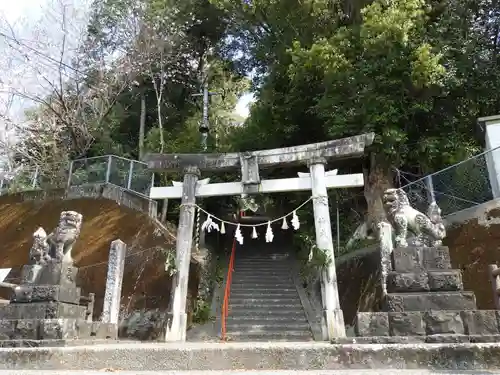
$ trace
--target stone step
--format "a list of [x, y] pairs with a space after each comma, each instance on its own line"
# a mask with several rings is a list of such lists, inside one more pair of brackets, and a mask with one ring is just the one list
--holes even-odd
[[294, 341], [313, 341], [312, 334], [308, 331], [299, 330], [297, 331], [265, 331], [258, 332], [250, 331], [229, 331], [228, 329], [227, 334], [229, 341], [277, 341], [281, 340]]
[[263, 306], [261, 305], [247, 306], [249, 305], [241, 305], [229, 305], [229, 311], [231, 314], [231, 316], [237, 316], [241, 317], [256, 316], [260, 317], [263, 316], [282, 316], [291, 317], [304, 316], [304, 310], [302, 306], [292, 305], [287, 305], [283, 306], [281, 303], [279, 309], [269, 309], [269, 305], [267, 304]]
[[389, 292], [418, 292], [441, 291], [458, 291], [463, 290], [462, 276], [460, 270], [452, 269], [450, 270], [440, 270], [421, 272], [389, 272], [387, 280], [387, 287]]
[[304, 317], [304, 312], [302, 306], [292, 305], [282, 305], [284, 304], [276, 305], [238, 305], [230, 304], [229, 309], [229, 315], [236, 317], [243, 317], [254, 316], [258, 317], [267, 316], [273, 317], [278, 316], [285, 316], [289, 317], [291, 316]]
[[274, 261], [272, 262], [286, 261], [291, 259], [290, 256], [284, 255], [264, 253], [252, 256], [240, 254], [240, 255], [236, 254], [235, 259], [236, 260], [244, 260], [248, 261], [257, 260]]
[[270, 278], [291, 279], [291, 273], [287, 271], [288, 272], [269, 272], [265, 273], [257, 272], [241, 272], [237, 270], [236, 269], [233, 273], [233, 279], [238, 278], [244, 278], [242, 279], [250, 278], [250, 279], [254, 278], [259, 279], [264, 278], [268, 279]]
[[278, 283], [273, 281], [272, 283], [246, 283], [236, 282], [234, 279], [231, 284], [231, 291], [236, 290], [260, 290], [267, 291], [267, 290], [275, 292], [282, 291], [296, 291], [296, 288], [290, 283], [282, 283], [284, 282]]
[[270, 258], [275, 259], [280, 258], [289, 258], [290, 254], [287, 252], [277, 252], [271, 251], [268, 249], [264, 249], [249, 253], [245, 253], [241, 252], [237, 254], [237, 257], [242, 258], [251, 258], [249, 259], [258, 258]]
[[[236, 299], [258, 299], [260, 298], [268, 300], [281, 300], [281, 298], [289, 299], [293, 299], [295, 302], [299, 297], [296, 291], [293, 295], [292, 293], [288, 294], [268, 294], [269, 291], [264, 291], [260, 294], [256, 293], [240, 292], [231, 290], [230, 300], [233, 301]], [[237, 294], [233, 294], [233, 292], [236, 293]]]
[[285, 278], [279, 279], [281, 278], [267, 279], [263, 278], [259, 280], [251, 279], [240, 278], [236, 278], [232, 280], [231, 287], [236, 284], [236, 289], [240, 288], [246, 290], [250, 290], [252, 287], [252, 285], [258, 284], [262, 286], [266, 289], [286, 289], [292, 288], [294, 285], [291, 279], [289, 280]]
[[243, 253], [241, 252], [236, 254], [237, 259], [238, 258], [248, 258], [246, 259], [263, 258], [280, 259], [284, 258], [285, 259], [290, 257], [289, 253], [283, 252], [277, 252], [269, 251], [268, 249], [264, 249], [264, 250], [251, 253]]
[[431, 345], [399, 344], [395, 345], [365, 344], [336, 345], [326, 342], [298, 342], [301, 338], [294, 338], [294, 342], [230, 342], [238, 340], [238, 336], [234, 336], [227, 342], [199, 342], [165, 343], [144, 342], [101, 345], [89, 344], [84, 346], [68, 348], [17, 348], [10, 350], [0, 350], [0, 361], [3, 370], [10, 370], [22, 374], [28, 370], [41, 371], [45, 370], [53, 375], [62, 370], [73, 371], [77, 367], [80, 374], [85, 370], [129, 371], [134, 374], [161, 369], [168, 372], [172, 375], [179, 371], [199, 370], [208, 375], [207, 369], [217, 371], [238, 369], [238, 375], [243, 370], [261, 370], [260, 375], [274, 373], [274, 370], [288, 370], [278, 375], [289, 375], [298, 370], [304, 371], [300, 375], [314, 375], [308, 371], [317, 370], [316, 375], [340, 375], [344, 374], [365, 375], [365, 370], [376, 369], [374, 373], [381, 373], [389, 375], [408, 375], [402, 369], [418, 369], [419, 373], [440, 373], [456, 374], [461, 372], [470, 374], [487, 372], [494, 373], [500, 366], [500, 345], [496, 343], [487, 345], [481, 344], [458, 345], [453, 343]]
[[250, 276], [255, 275], [259, 276], [272, 275], [280, 275], [278, 276], [285, 275], [289, 275], [291, 274], [290, 269], [285, 270], [281, 270], [261, 271], [258, 266], [257, 268], [253, 270], [246, 270], [242, 271], [237, 267], [235, 267], [232, 275], [243, 274]]
[[386, 298], [386, 303], [387, 311], [392, 312], [424, 311], [433, 310], [476, 310], [476, 300], [473, 292], [430, 292], [428, 293], [389, 293]]
[[284, 323], [282, 324], [293, 323], [298, 322], [307, 323], [304, 312], [300, 311], [296, 311], [294, 314], [282, 315], [273, 314], [259, 315], [241, 316], [233, 314], [227, 316], [227, 322], [232, 322], [244, 324], [269, 324], [269, 322], [274, 322], [279, 324]]
[[394, 266], [394, 270], [398, 272], [417, 272], [417, 270], [438, 270], [451, 269], [451, 262], [448, 247], [443, 246], [437, 247], [421, 247], [409, 246], [404, 248], [395, 248], [392, 255]]
[[291, 269], [288, 267], [280, 268], [270, 267], [267, 269], [260, 265], [248, 266], [242, 266], [236, 265], [235, 264], [233, 273], [256, 273], [261, 275], [270, 273], [275, 274], [273, 273], [284, 274], [289, 274]]
[[282, 258], [276, 257], [278, 258], [268, 257], [235, 257], [235, 260], [234, 258], [236, 264], [241, 263], [247, 263], [249, 264], [256, 263], [279, 264], [285, 264], [289, 262], [290, 262], [290, 258]]
[[[308, 343], [315, 340], [309, 336], [286, 337], [278, 336], [268, 336], [264, 335], [254, 334], [255, 335], [241, 336], [237, 336], [229, 337], [229, 340], [235, 343]], [[316, 375], [328, 375], [324, 372]], [[292, 375], [294, 374], [289, 372], [287, 375]], [[349, 374], [352, 375], [361, 375], [357, 373], [355, 374]], [[334, 375], [339, 375], [336, 371]], [[266, 375], [269, 375], [269, 372], [266, 372]], [[310, 373], [303, 375], [311, 375]]]
[[293, 283], [292, 279], [290, 275], [274, 276], [265, 275], [257, 276], [259, 275], [250, 276], [246, 276], [235, 274], [234, 274], [232, 279], [235, 283], [238, 282], [271, 283], [273, 283], [277, 281], [281, 281], [285, 283], [288, 283], [288, 285], [293, 285]]
[[272, 323], [267, 322], [267, 324], [245, 324], [239, 323], [227, 322], [226, 324], [227, 330], [245, 332], [250, 333], [273, 332], [283, 332], [294, 331], [309, 332], [310, 328], [309, 324], [305, 323], [291, 323], [286, 324]]
[[290, 264], [281, 264], [271, 263], [267, 262], [263, 264], [259, 263], [258, 265], [254, 262], [244, 263], [240, 263], [236, 262], [234, 265], [234, 268], [239, 270], [258, 271], [263, 273], [270, 271], [290, 271]]
[[270, 285], [282, 284], [290, 287], [294, 286], [293, 280], [290, 276], [276, 277], [263, 276], [261, 277], [237, 276], [235, 274], [232, 279], [232, 283], [237, 284], [243, 284], [247, 285], [256, 284], [265, 284]]
[[255, 270], [245, 269], [244, 270], [237, 268], [235, 268], [233, 272], [233, 276], [238, 275], [252, 276], [255, 275], [261, 276], [270, 275], [291, 275], [290, 269], [279, 271], [281, 270], [262, 270], [258, 268], [254, 269]]
[[302, 307], [299, 296], [289, 298], [281, 297], [280, 298], [272, 297], [259, 296], [258, 298], [238, 298], [230, 297], [230, 303], [232, 306], [237, 305], [259, 305], [263, 304], [267, 305], [271, 307], [277, 306], [292, 305]]
[[279, 262], [290, 261], [291, 258], [288, 256], [277, 255], [267, 254], [263, 254], [261, 255], [252, 256], [240, 255], [236, 255], [235, 257], [235, 261], [264, 261]]
[[265, 258], [266, 257], [256, 258], [240, 258], [236, 257], [235, 259], [234, 257], [234, 264], [245, 264], [249, 265], [256, 264], [264, 264], [268, 266], [276, 266], [278, 267], [283, 266], [290, 263], [290, 259], [288, 258], [278, 259], [274, 259], [269, 257]]
[[296, 290], [286, 291], [280, 291], [258, 290], [235, 290], [231, 289], [230, 297], [231, 299], [248, 298], [252, 299], [255, 298], [267, 298], [273, 299], [282, 298], [299, 298]]
[[[3, 370], [2, 375], [84, 375], [101, 375], [105, 372], [112, 372], [113, 375], [203, 375], [241, 375], [241, 371], [237, 370], [215, 370], [203, 371], [199, 370], [177, 371], [169, 370], [139, 371], [141, 372], [113, 369], [106, 369], [102, 370], [96, 370], [86, 371], [74, 370], [44, 370], [29, 372], [14, 370]], [[382, 374], [381, 370], [336, 370], [322, 371], [316, 370], [312, 371], [290, 370], [273, 370], [272, 375], [378, 375]], [[404, 370], [403, 374], [400, 370], [384, 370], [383, 374], [388, 375], [417, 375], [430, 374], [419, 370]], [[253, 370], [250, 375], [270, 375], [270, 370]], [[499, 374], [500, 372], [488, 372], [489, 375]], [[286, 341], [281, 339], [281, 342]]]
[[231, 284], [231, 294], [235, 293], [238, 294], [264, 294], [268, 295], [287, 296], [291, 296], [298, 295], [297, 289], [292, 287], [282, 288], [270, 288], [264, 287], [254, 288], [246, 286], [239, 286], [245, 284], [239, 284], [238, 283], [238, 287], [234, 288]]
[[290, 270], [290, 266], [288, 262], [286, 263], [281, 262], [277, 263], [273, 261], [252, 261], [250, 262], [234, 262], [234, 268], [237, 269], [242, 268], [250, 270], [257, 270], [261, 269], [266, 270], [279, 270], [281, 271], [286, 270]]
[[[471, 335], [449, 334], [435, 334], [437, 335], [421, 336], [377, 336], [355, 337], [335, 338], [332, 340], [332, 344], [342, 345], [377, 344], [418, 344], [420, 345], [424, 343], [431, 344], [448, 344], [481, 343], [496, 343], [500, 342], [500, 335]], [[406, 375], [406, 371], [399, 375]], [[467, 371], [462, 374], [468, 373]]]
[[267, 289], [278, 289], [280, 290], [293, 288], [294, 286], [292, 279], [283, 278], [279, 278], [269, 279], [263, 278], [259, 280], [253, 279], [237, 278], [233, 278], [231, 285], [231, 290], [235, 284], [236, 289], [240, 288], [242, 290], [251, 290], [253, 285], [260, 284], [260, 288]]

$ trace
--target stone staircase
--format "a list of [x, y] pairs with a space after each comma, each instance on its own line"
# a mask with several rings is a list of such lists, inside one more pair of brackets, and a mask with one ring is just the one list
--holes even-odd
[[299, 295], [292, 277], [292, 261], [288, 253], [281, 251], [277, 251], [269, 246], [263, 246], [255, 247], [249, 246], [249, 250], [242, 246], [237, 249], [229, 303], [229, 312], [227, 320], [227, 335], [229, 340], [234, 341], [312, 341], [313, 337]]

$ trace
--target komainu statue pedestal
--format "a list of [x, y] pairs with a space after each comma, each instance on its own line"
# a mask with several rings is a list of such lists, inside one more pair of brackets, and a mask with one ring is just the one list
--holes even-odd
[[420, 246], [396, 247], [392, 254], [392, 268], [387, 277], [387, 294], [385, 298], [385, 307], [383, 312], [358, 312], [356, 326], [356, 342], [389, 343], [424, 342], [433, 343], [466, 342], [500, 342], [500, 313], [495, 310], [477, 310], [474, 293], [463, 290], [461, 270], [451, 268], [449, 249], [444, 246], [428, 247]]
[[76, 286], [78, 268], [74, 267], [71, 255], [72, 248], [79, 235], [83, 216], [73, 211], [63, 211], [61, 215], [59, 225], [49, 235], [40, 227], [34, 234], [34, 242], [30, 252], [30, 264], [24, 266], [21, 273], [21, 283], [13, 288], [9, 305], [0, 306], [0, 347], [39, 346], [61, 346], [67, 343], [75, 344], [78, 340], [117, 339], [117, 324], [109, 324], [92, 321], [94, 302], [94, 295], [82, 296], [80, 288]]
[[117, 339], [117, 325], [92, 321], [94, 300], [93, 295], [84, 298], [75, 283], [78, 269], [70, 264], [59, 263], [54, 261], [50, 261], [43, 265], [27, 265], [23, 267], [21, 277], [21, 284], [13, 289], [10, 304], [0, 307], [0, 347], [37, 346], [60, 346], [80, 340], [107, 339]]

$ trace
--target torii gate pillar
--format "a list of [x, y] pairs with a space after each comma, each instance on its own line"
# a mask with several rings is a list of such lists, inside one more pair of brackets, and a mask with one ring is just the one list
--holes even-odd
[[323, 312], [322, 319], [322, 323], [323, 339], [331, 341], [335, 337], [346, 337], [343, 313], [341, 309], [337, 283], [335, 259], [328, 200], [327, 189], [325, 179], [325, 169], [326, 159], [319, 157], [310, 159], [309, 164], [310, 174], [312, 186], [313, 208], [315, 224], [316, 245], [319, 250], [325, 252], [330, 260], [329, 264], [321, 271], [321, 288]]
[[196, 212], [195, 205], [196, 196], [195, 195], [196, 187], [200, 174], [199, 168], [194, 166], [189, 166], [184, 169], [184, 176], [177, 234], [176, 249], [176, 267], [177, 271], [174, 276], [173, 289], [171, 294], [172, 302], [172, 315], [166, 329], [165, 336], [165, 341], [185, 341], [187, 328], [186, 298], [188, 289], [189, 271], [193, 238], [194, 221]]

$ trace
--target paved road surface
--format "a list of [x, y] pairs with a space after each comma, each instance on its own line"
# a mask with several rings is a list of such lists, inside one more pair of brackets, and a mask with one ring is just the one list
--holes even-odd
[[98, 371], [91, 371], [87, 370], [75, 371], [44, 371], [28, 370], [24, 371], [20, 370], [0, 370], [0, 375], [101, 375], [105, 374], [128, 375], [376, 375], [380, 374], [387, 375], [460, 375], [483, 375], [500, 374], [500, 370], [496, 371], [481, 370], [461, 371], [450, 370], [450, 371], [412, 370], [349, 370], [327, 371], [118, 371], [111, 369], [105, 369]]

